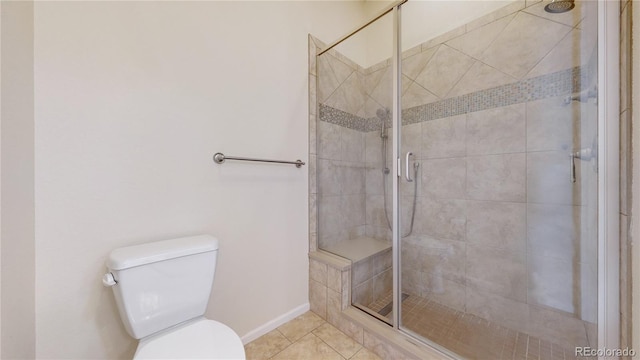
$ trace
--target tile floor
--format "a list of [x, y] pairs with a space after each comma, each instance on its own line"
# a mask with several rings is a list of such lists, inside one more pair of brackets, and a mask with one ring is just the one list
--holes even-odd
[[[527, 359], [547, 360], [576, 359], [571, 352], [553, 343], [497, 325], [479, 317], [453, 310], [434, 301], [416, 296], [409, 296], [403, 303], [403, 323], [409, 329], [447, 348], [468, 359]], [[248, 344], [245, 347], [248, 360], [295, 360], [299, 359], [320, 360], [380, 360], [381, 358], [365, 348], [312, 312], [307, 312]], [[369, 306], [374, 309], [382, 309], [390, 300], [390, 296], [380, 299]]]
[[319, 360], [381, 360], [378, 356], [363, 347], [358, 343], [312, 312], [308, 312], [251, 342], [245, 346], [247, 360], [264, 360], [268, 359], [281, 360], [296, 360], [300, 359]]

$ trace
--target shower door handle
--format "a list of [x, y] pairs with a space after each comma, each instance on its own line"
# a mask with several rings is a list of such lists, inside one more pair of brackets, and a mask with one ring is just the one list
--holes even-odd
[[410, 157], [414, 154], [410, 151], [406, 153], [405, 160], [405, 177], [408, 182], [413, 182], [413, 179], [411, 179], [410, 172], [410, 167], [409, 165]]

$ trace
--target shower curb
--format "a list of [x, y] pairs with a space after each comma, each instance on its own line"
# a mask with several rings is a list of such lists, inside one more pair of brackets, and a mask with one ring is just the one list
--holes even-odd
[[386, 324], [374, 318], [351, 305], [351, 261], [336, 255], [320, 250], [309, 252], [310, 271], [309, 278], [309, 297], [310, 309], [319, 316], [369, 350], [384, 359], [455, 359], [446, 354], [416, 340], [412, 339]]

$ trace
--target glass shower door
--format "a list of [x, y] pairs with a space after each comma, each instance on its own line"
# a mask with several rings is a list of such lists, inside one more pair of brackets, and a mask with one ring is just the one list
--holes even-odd
[[391, 172], [392, 168], [391, 145], [393, 134], [391, 126], [392, 94], [391, 82], [392, 26], [391, 15], [387, 14], [328, 51], [317, 56], [317, 82], [318, 116], [317, 121], [318, 241], [319, 248], [351, 260], [351, 304], [356, 307], [387, 323], [392, 321], [393, 280], [392, 276], [391, 221], [393, 213]]
[[[400, 328], [441, 348], [469, 358], [509, 358], [533, 356], [537, 358], [573, 357], [575, 346], [597, 347], [597, 48], [597, 2], [574, 2], [570, 12], [554, 13], [544, 10], [548, 2], [529, 3], [523, 8], [496, 2], [410, 1], [402, 5], [401, 45], [402, 101], [400, 132], [402, 175], [399, 181], [400, 244]], [[467, 10], [476, 7], [478, 16], [470, 21], [430, 28], [440, 18], [455, 18], [462, 4]]]

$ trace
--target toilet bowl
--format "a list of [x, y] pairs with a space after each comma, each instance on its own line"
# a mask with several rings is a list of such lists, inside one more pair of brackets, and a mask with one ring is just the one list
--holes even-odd
[[204, 318], [201, 318], [157, 335], [153, 335], [140, 341], [133, 359], [245, 359], [243, 344], [240, 339], [232, 329], [222, 323]]
[[112, 287], [121, 319], [128, 333], [134, 338], [140, 340], [133, 359], [245, 359], [244, 347], [238, 335], [229, 327], [219, 322], [204, 317], [214, 277], [218, 250], [218, 240], [208, 234], [190, 237], [162, 241], [121, 248], [112, 251], [107, 261], [108, 273], [103, 276], [103, 285]]

